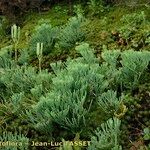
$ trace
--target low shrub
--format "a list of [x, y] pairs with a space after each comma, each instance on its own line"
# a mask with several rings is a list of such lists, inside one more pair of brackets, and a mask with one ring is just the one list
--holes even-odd
[[63, 27], [62, 28], [60, 33], [58, 37], [58, 43], [59, 47], [63, 49], [68, 49], [66, 50], [73, 48], [77, 42], [82, 42], [84, 40], [85, 34], [82, 30], [81, 28], [83, 24], [85, 21], [85, 20], [80, 14], [78, 17], [74, 17], [70, 18], [67, 24]]
[[36, 55], [36, 49], [37, 43], [43, 43], [44, 47], [43, 48], [43, 54], [49, 54], [53, 49], [55, 45], [58, 34], [58, 28], [56, 27], [52, 27], [52, 25], [47, 23], [43, 23], [45, 24], [42, 24], [36, 27], [35, 31], [31, 38], [29, 45], [29, 50], [30, 48], [29, 54], [32, 56]]

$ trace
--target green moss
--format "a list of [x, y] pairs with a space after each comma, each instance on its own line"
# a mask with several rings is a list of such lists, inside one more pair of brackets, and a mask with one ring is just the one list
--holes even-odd
[[[149, 9], [144, 7], [132, 8], [123, 6], [119, 7], [118, 6], [111, 8], [110, 11], [100, 18], [93, 17], [89, 22], [86, 27], [85, 30], [87, 33], [86, 41], [88, 41], [91, 45], [97, 49], [100, 49], [101, 52], [103, 45], [105, 45], [109, 48], [107, 49], [116, 49], [118, 48], [124, 50], [133, 48], [136, 50], [143, 49], [143, 48], [148, 50], [149, 48], [148, 44], [142, 46], [140, 42], [139, 43], [140, 38], [144, 38], [141, 40], [145, 40], [144, 39], [150, 31], [149, 20]], [[127, 14], [138, 13], [142, 11], [144, 11], [144, 12], [146, 16], [146, 23], [139, 26], [135, 33], [132, 35], [131, 43], [130, 41], [127, 45], [123, 43], [119, 43], [119, 33], [118, 30], [126, 25], [126, 24], [121, 21], [120, 21], [123, 16]], [[111, 33], [116, 32], [118, 35], [115, 36], [117, 37], [113, 37]], [[136, 44], [138, 45], [137, 48], [132, 45]], [[114, 38], [118, 38], [117, 40], [114, 40]], [[135, 40], [135, 44], [134, 42]]]
[[[23, 48], [28, 47], [28, 40], [30, 40], [30, 37], [34, 31], [35, 27], [36, 26], [40, 23], [48, 21], [49, 22], [54, 26], [59, 26], [65, 24], [70, 16], [68, 15], [67, 8], [66, 6], [54, 6], [53, 8], [46, 12], [39, 12], [41, 13], [32, 12], [28, 13], [25, 17], [25, 21], [22, 23], [21, 28], [21, 37], [18, 45], [18, 49], [25, 49]], [[3, 39], [0, 45], [0, 48], [4, 47], [10, 44], [11, 43], [11, 39], [7, 37]]]
[[[106, 45], [109, 47], [116, 48], [118, 47], [117, 43], [112, 40], [111, 35], [111, 31], [117, 30], [118, 29], [124, 25], [120, 22], [121, 17], [125, 14], [128, 14], [134, 12], [138, 12], [144, 10], [148, 21], [149, 15], [149, 8], [147, 7], [136, 8], [132, 8], [121, 6], [115, 6], [117, 7], [110, 8], [110, 11], [105, 13], [100, 19], [95, 17], [92, 18], [86, 26], [85, 30], [87, 31], [87, 35], [86, 40], [87, 41], [97, 49], [101, 49], [102, 45]], [[49, 22], [54, 26], [60, 26], [66, 23], [69, 17], [68, 12], [68, 6], [60, 5], [54, 5], [49, 11], [37, 13], [36, 12], [32, 12], [28, 13], [25, 17], [25, 21], [23, 23], [21, 27], [21, 38], [18, 47], [19, 50], [23, 49], [28, 46], [28, 40], [29, 42], [31, 36], [34, 31], [36, 25], [41, 23], [44, 22]], [[0, 45], [0, 48], [4, 47], [11, 44], [11, 39], [7, 37], [3, 39]], [[137, 34], [138, 37], [141, 33], [141, 31], [140, 30]], [[149, 25], [147, 25], [146, 28], [149, 28]], [[144, 25], [143, 28], [145, 28]]]

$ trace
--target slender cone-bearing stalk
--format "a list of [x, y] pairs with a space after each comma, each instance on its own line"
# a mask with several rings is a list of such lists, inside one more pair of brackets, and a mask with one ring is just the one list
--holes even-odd
[[43, 43], [37, 43], [37, 47], [36, 52], [39, 62], [39, 72], [41, 72], [41, 65], [42, 59], [43, 47]]
[[20, 27], [18, 27], [14, 24], [11, 28], [11, 37], [13, 41], [15, 50], [15, 61], [17, 61], [17, 46], [19, 42], [20, 36]]

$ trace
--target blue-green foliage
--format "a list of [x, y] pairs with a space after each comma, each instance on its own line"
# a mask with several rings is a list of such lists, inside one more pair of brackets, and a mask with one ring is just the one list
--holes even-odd
[[22, 92], [23, 91], [27, 93], [28, 92], [29, 92], [31, 87], [34, 85], [36, 72], [35, 69], [34, 69], [31, 67], [28, 68], [24, 67], [18, 68], [20, 67], [16, 68], [18, 67], [8, 70], [4, 71], [2, 76], [0, 78], [1, 82], [3, 82], [3, 83], [7, 88], [7, 92], [13, 94], [11, 93], [15, 93]]
[[84, 40], [85, 34], [82, 30], [81, 28], [83, 24], [85, 21], [85, 20], [82, 16], [82, 15], [77, 16], [79, 17], [74, 17], [70, 18], [68, 22], [62, 29], [60, 33], [58, 39], [59, 37], [58, 45], [59, 43], [60, 48], [64, 49], [68, 49], [67, 50], [73, 47], [74, 45], [75, 47], [76, 42], [80, 42]]
[[4, 145], [1, 145], [1, 148], [4, 150], [28, 150], [29, 140], [28, 138], [21, 134], [17, 134], [17, 133], [12, 134], [11, 132], [4, 132], [2, 133], [1, 133], [0, 137], [0, 141], [4, 143]]
[[[101, 94], [107, 87], [108, 86], [108, 82], [104, 79], [104, 77], [99, 71], [99, 64], [95, 62], [98, 60], [92, 55], [93, 57], [91, 61], [87, 62], [89, 54], [91, 51], [88, 44], [84, 44], [77, 48], [80, 52], [82, 55], [84, 50], [85, 52], [83, 58], [79, 58], [75, 60], [69, 60], [65, 63], [66, 67], [63, 69], [61, 69], [63, 65], [59, 64], [52, 64], [54, 71], [56, 75], [52, 80], [52, 89], [45, 97], [41, 97], [39, 102], [33, 107], [35, 112], [37, 112], [37, 116], [41, 116], [45, 119], [45, 123], [49, 120], [51, 120], [57, 123], [61, 126], [70, 130], [75, 133], [81, 131], [86, 125], [86, 119], [85, 119], [89, 110], [89, 103], [87, 106], [87, 102], [91, 102], [96, 96]], [[44, 121], [42, 119], [43, 123], [44, 125]]]
[[[101, 59], [95, 57], [94, 52], [87, 43], [83, 43], [74, 49], [83, 56], [75, 59], [69, 59], [63, 63], [61, 61], [51, 64], [54, 74], [50, 74], [47, 70], [42, 70], [41, 72], [37, 73], [35, 68], [26, 66], [18, 66], [15, 64], [12, 68], [4, 58], [0, 59], [1, 63], [0, 70], [0, 85], [2, 88], [1, 97], [4, 107], [8, 108], [10, 105], [12, 109], [8, 112], [19, 117], [25, 117], [27, 121], [31, 123], [36, 129], [47, 134], [51, 134], [55, 129], [54, 124], [55, 124], [74, 133], [81, 133], [88, 125], [89, 115], [93, 110], [97, 110], [100, 112], [105, 112], [104, 120], [108, 117], [110, 113], [114, 116], [119, 116], [118, 113], [122, 113], [121, 106], [126, 106], [123, 104], [122, 97], [117, 96], [117, 85], [122, 85], [124, 87], [132, 90], [137, 87], [142, 79], [142, 77], [148, 66], [150, 59], [150, 52], [144, 51], [143, 52], [129, 51], [121, 52], [117, 50], [107, 51], [103, 51]], [[96, 136], [92, 137], [91, 146], [87, 149], [92, 150], [96, 149], [113, 150], [122, 150], [118, 140], [120, 121], [115, 118], [114, 119], [110, 119], [105, 123], [101, 125], [102, 130], [98, 129], [96, 132]]]
[[[109, 51], [103, 52], [102, 56], [103, 60], [102, 64], [99, 64], [99, 60], [95, 57], [92, 50], [86, 42], [76, 47], [76, 50], [83, 56], [73, 60], [69, 59], [64, 63], [60, 62], [52, 63], [51, 66], [53, 68], [55, 75], [52, 79], [52, 89], [48, 90], [45, 96], [40, 97], [41, 94], [38, 95], [42, 89], [40, 85], [34, 88], [31, 92], [36, 93], [40, 100], [36, 105], [33, 105], [33, 109], [31, 112], [27, 112], [28, 117], [32, 119], [34, 123], [35, 127], [44, 128], [50, 130], [46, 132], [51, 132], [51, 123], [54, 122], [58, 124], [64, 128], [68, 129], [75, 133], [80, 132], [87, 125], [86, 119], [91, 108], [93, 103], [98, 102], [100, 109], [106, 112], [106, 114], [109, 114], [109, 111], [112, 112], [112, 116], [119, 111], [122, 104], [122, 97], [118, 98], [115, 86], [112, 83], [126, 86], [127, 84], [131, 90], [133, 86], [138, 85], [139, 78], [147, 67], [149, 62], [149, 52], [143, 52], [127, 51], [122, 53], [119, 51]], [[119, 63], [123, 65], [118, 68], [118, 59], [119, 55], [121, 60]], [[127, 78], [129, 74], [130, 78]]]
[[130, 51], [126, 51], [122, 53], [121, 58], [122, 58], [121, 63], [122, 64], [120, 80], [123, 84], [125, 86], [128, 88], [133, 89], [137, 87], [139, 84], [141, 80], [142, 82], [142, 76], [146, 70], [150, 61], [150, 52], [145, 51], [141, 52], [132, 51], [132, 50]]
[[95, 132], [95, 136], [92, 136], [91, 141], [91, 143], [89, 147], [88, 146], [88, 150], [122, 150], [121, 146], [119, 145], [119, 141], [120, 127], [121, 121], [119, 119], [115, 118], [111, 118], [105, 123], [101, 124], [101, 128], [98, 128]]
[[21, 53], [19, 58], [18, 59], [18, 63], [22, 65], [27, 65], [29, 62], [30, 58], [29, 53], [27, 49], [25, 49], [21, 50], [20, 54]]
[[121, 53], [119, 50], [112, 50], [110, 51], [106, 51], [102, 52], [102, 59], [103, 57], [104, 61], [108, 63], [108, 65], [109, 65], [115, 69], [116, 69], [118, 61], [117, 63], [117, 60]]
[[35, 30], [35, 33], [32, 35], [30, 43], [30, 53], [31, 55], [35, 55], [36, 53], [36, 47], [37, 43], [43, 43], [44, 47], [43, 50], [43, 54], [47, 54], [51, 52], [53, 49], [57, 38], [58, 32], [58, 28], [56, 27], [52, 27], [52, 25], [47, 23], [43, 23], [43, 24], [37, 26]]
[[77, 17], [73, 17], [69, 19], [68, 23], [63, 26], [59, 27], [52, 27], [52, 25], [51, 24], [47, 22], [40, 24], [36, 27], [35, 32], [32, 36], [29, 44], [30, 46], [29, 45], [30, 52], [29, 50], [30, 55], [34, 55], [36, 50], [36, 47], [37, 43], [43, 43], [44, 47], [43, 50], [43, 54], [47, 54], [53, 51], [55, 47], [56, 48], [60, 48], [62, 50], [68, 50], [76, 45], [77, 42], [79, 42], [83, 41], [85, 37], [85, 33], [81, 29], [85, 22], [85, 18], [80, 14], [78, 14]]
[[119, 100], [117, 97], [117, 93], [111, 90], [106, 91], [108, 92], [102, 93], [102, 95], [98, 97], [98, 104], [101, 108], [105, 112], [108, 114], [108, 113], [112, 115], [119, 110], [119, 108], [121, 104], [121, 97]]
[[16, 68], [7, 69], [3, 69], [0, 73], [3, 76], [0, 76], [0, 93], [1, 91], [0, 97], [0, 101], [2, 104], [0, 114], [1, 112], [2, 123], [8, 122], [7, 121], [7, 117], [4, 115], [9, 113], [9, 116], [16, 116], [16, 118], [20, 120], [25, 119], [27, 122], [29, 119], [25, 114], [26, 110], [31, 110], [33, 104], [37, 103], [38, 100], [39, 102], [39, 97], [46, 94], [49, 90], [51, 87], [51, 80], [52, 76], [51, 75], [47, 70], [43, 70], [39, 73], [36, 72], [35, 68], [26, 66], [21, 66], [23, 67], [16, 66]]
[[23, 92], [24, 92], [26, 96], [29, 95], [33, 97], [38, 100], [38, 99], [41, 95], [46, 93], [50, 88], [51, 82], [51, 75], [46, 71], [48, 70], [43, 70], [41, 73], [37, 74], [35, 68], [26, 66], [22, 66], [22, 67], [17, 66], [10, 69], [6, 69], [0, 68], [0, 75], [1, 73], [0, 80], [0, 85], [5, 88], [1, 94], [1, 96], [3, 100], [7, 99], [7, 102], [10, 96], [14, 96], [14, 94], [19, 94]]
[[0, 72], [3, 72], [3, 69], [9, 69], [13, 67], [13, 61], [11, 59], [10, 55], [8, 53], [4, 53], [6, 54], [0, 56], [0, 65], [1, 71]]
[[[146, 51], [139, 52], [131, 50], [127, 51], [125, 51], [121, 53], [120, 51], [106, 51], [102, 53], [102, 57], [104, 60], [108, 65], [106, 68], [109, 66], [110, 69], [116, 72], [114, 75], [117, 84], [118, 82], [120, 85], [124, 85], [127, 88], [132, 89], [132, 90], [136, 88], [142, 80], [142, 77], [147, 68], [150, 61], [150, 52]], [[119, 67], [116, 65], [119, 64]], [[120, 58], [120, 62], [119, 60]]]

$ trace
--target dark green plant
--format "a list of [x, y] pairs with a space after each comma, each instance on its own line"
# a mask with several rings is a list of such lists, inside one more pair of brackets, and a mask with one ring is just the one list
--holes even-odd
[[2, 39], [2, 37], [3, 37], [5, 33], [3, 27], [3, 19], [4, 18], [0, 17], [0, 39]]
[[141, 23], [145, 23], [146, 19], [146, 16], [144, 11], [142, 11], [138, 13], [133, 13], [125, 15], [121, 18], [121, 21], [125, 24], [132, 26], [137, 26], [143, 24]]
[[74, 12], [76, 16], [83, 16], [84, 15], [84, 11], [82, 7], [82, 5], [78, 4], [79, 5], [74, 5]]
[[147, 126], [147, 128], [144, 128], [144, 138], [143, 136], [144, 140], [150, 140], [150, 130]]
[[149, 35], [146, 39], [145, 43], [150, 45], [150, 37]]
[[121, 37], [125, 39], [127, 44], [128, 44], [131, 39], [131, 36], [132, 38], [134, 34], [138, 31], [142, 24], [146, 23], [146, 16], [144, 12], [145, 11], [142, 11], [138, 13], [133, 13], [125, 15], [121, 18], [121, 21], [123, 25], [122, 26], [119, 30], [120, 36]]
[[62, 5], [57, 5], [53, 7], [54, 10], [56, 14], [61, 12], [62, 14], [67, 15], [69, 12], [68, 8], [64, 8], [60, 6]]
[[104, 2], [103, 0], [89, 0], [88, 5], [89, 5], [89, 9], [92, 15], [94, 16], [98, 16], [105, 11]]

